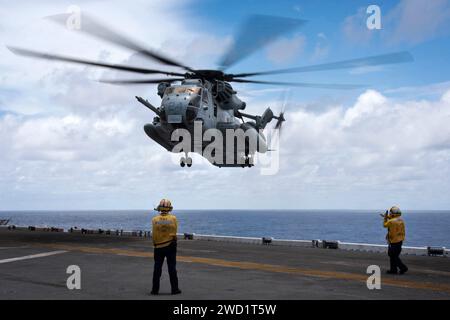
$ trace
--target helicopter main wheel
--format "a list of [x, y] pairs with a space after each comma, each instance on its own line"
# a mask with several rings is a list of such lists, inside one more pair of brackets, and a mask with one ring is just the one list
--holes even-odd
[[245, 163], [248, 168], [249, 166], [249, 168], [254, 166], [253, 162], [253, 158], [249, 156], [247, 156], [246, 159]]
[[187, 167], [191, 167], [192, 165], [192, 158], [191, 157], [187, 157], [186, 160]]
[[180, 165], [181, 167], [185, 167], [187, 164], [187, 167], [191, 167], [192, 165], [192, 158], [188, 156], [186, 157], [181, 157], [180, 161]]

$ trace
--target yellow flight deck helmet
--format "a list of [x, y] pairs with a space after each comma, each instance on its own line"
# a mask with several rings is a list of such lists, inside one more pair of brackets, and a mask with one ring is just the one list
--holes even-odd
[[170, 200], [166, 199], [162, 199], [159, 204], [156, 210], [162, 212], [167, 212], [172, 211], [173, 208], [171, 203]]
[[389, 211], [391, 215], [396, 215], [400, 216], [402, 213], [399, 207], [395, 206], [394, 206], [392, 207], [391, 207]]

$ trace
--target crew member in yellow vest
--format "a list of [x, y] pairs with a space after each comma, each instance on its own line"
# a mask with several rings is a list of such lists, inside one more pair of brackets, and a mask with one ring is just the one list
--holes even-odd
[[387, 232], [386, 238], [388, 242], [388, 254], [390, 258], [390, 270], [387, 271], [388, 274], [396, 274], [398, 273], [403, 274], [408, 271], [408, 267], [403, 263], [399, 257], [402, 249], [402, 245], [405, 238], [405, 225], [403, 220], [401, 216], [402, 215], [401, 211], [398, 207], [394, 206], [384, 215], [383, 226], [388, 229], [388, 234]]
[[172, 209], [173, 209], [170, 201], [166, 199], [162, 199], [159, 205], [155, 210], [159, 211], [159, 214], [152, 219], [152, 234], [154, 249], [154, 261], [153, 284], [151, 294], [156, 295], [159, 293], [160, 281], [164, 259], [167, 258], [168, 269], [170, 280], [172, 294], [180, 294], [181, 292], [178, 286], [178, 281], [176, 267], [177, 239], [177, 230], [178, 224], [176, 216], [171, 213]]

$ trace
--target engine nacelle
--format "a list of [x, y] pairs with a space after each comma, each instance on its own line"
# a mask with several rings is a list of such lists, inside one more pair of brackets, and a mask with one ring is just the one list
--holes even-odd
[[220, 107], [224, 110], [244, 110], [246, 106], [246, 103], [242, 101], [236, 96], [236, 92], [229, 83], [222, 81], [217, 81], [214, 87], [213, 92], [217, 102], [218, 102]]

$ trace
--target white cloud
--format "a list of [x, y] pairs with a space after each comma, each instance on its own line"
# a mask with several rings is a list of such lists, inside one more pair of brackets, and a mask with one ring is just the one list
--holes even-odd
[[445, 82], [433, 83], [427, 85], [419, 86], [409, 86], [391, 89], [386, 90], [385, 93], [391, 95], [406, 95], [409, 97], [413, 97], [416, 99], [422, 97], [431, 97], [444, 96], [450, 86], [450, 81]]
[[77, 115], [32, 117], [26, 117], [10, 115], [0, 118], [0, 126], [3, 134], [1, 139], [4, 153], [10, 158], [20, 160], [68, 161], [93, 160], [107, 156], [112, 149], [126, 146], [126, 142], [135, 126], [135, 121], [117, 114], [101, 119], [95, 117], [83, 118]]
[[290, 38], [283, 38], [274, 42], [268, 46], [267, 51], [267, 58], [271, 61], [277, 64], [281, 64], [290, 62], [299, 57], [303, 53], [306, 43], [306, 37], [300, 34], [298, 34]]
[[372, 117], [377, 116], [384, 113], [384, 108], [386, 104], [386, 98], [379, 93], [371, 90], [360, 96], [354, 106], [346, 111], [342, 124], [345, 127], [351, 127], [356, 122], [364, 119], [368, 116]]
[[448, 34], [449, 30], [450, 16], [450, 0], [435, 0], [431, 1], [415, 0], [402, 0], [392, 11], [387, 14], [386, 19], [386, 24], [391, 25], [392, 32], [387, 40], [394, 43], [408, 43], [417, 44], [443, 34]]
[[[386, 207], [395, 202], [413, 208], [448, 208], [450, 148], [449, 127], [450, 92], [446, 86], [440, 99], [395, 100], [376, 91], [365, 92], [350, 106], [337, 106], [331, 102], [316, 110], [289, 108], [281, 148], [281, 171], [275, 176], [261, 176], [258, 169], [221, 169], [197, 162], [199, 156], [194, 156], [194, 167], [181, 169], [170, 160], [170, 154], [146, 136], [141, 127], [151, 121], [153, 115], [134, 100], [134, 95], [142, 95], [155, 104], [160, 103], [153, 86], [120, 87], [95, 83], [91, 79], [125, 77], [130, 75], [82, 67], [24, 59], [0, 48], [1, 93], [0, 102], [0, 202], [2, 209], [150, 208], [161, 196], [173, 199], [178, 208], [253, 208], [356, 208]], [[208, 66], [221, 53], [214, 50], [229, 40], [215, 37], [202, 30], [194, 30], [190, 22], [192, 18], [177, 1], [139, 1], [127, 6], [126, 14], [122, 3], [114, 2], [108, 10], [101, 10], [102, 2], [80, 4], [94, 14], [100, 12], [103, 20], [179, 60], [195, 66]], [[5, 42], [35, 49], [43, 48], [53, 51], [91, 58], [97, 58], [151, 67], [156, 65], [120, 49], [59, 30], [40, 21], [40, 17], [64, 11], [65, 7], [43, 0], [39, 7], [2, 1], [0, 12], [2, 26], [0, 33]], [[249, 92], [249, 110], [261, 112], [269, 105], [278, 105], [269, 101], [276, 89], [261, 89]], [[285, 42], [285, 51], [290, 55], [304, 46], [304, 40], [295, 37]], [[195, 46], [206, 34], [209, 45]]]
[[350, 16], [346, 17], [342, 25], [342, 30], [345, 38], [355, 43], [363, 44], [367, 43], [371, 40], [375, 33], [367, 28], [366, 24], [367, 16], [366, 12], [366, 8], [359, 8], [355, 14]]
[[[447, 124], [450, 118], [449, 89], [439, 101], [411, 101], [395, 102], [375, 91], [367, 91], [359, 97], [354, 105], [349, 108], [336, 107], [319, 114], [303, 111], [299, 111], [288, 115], [289, 123], [286, 127], [284, 144], [290, 145], [283, 149], [289, 154], [283, 157], [285, 165], [297, 175], [297, 179], [291, 180], [293, 190], [297, 190], [296, 186], [308, 186], [315, 201], [326, 199], [317, 195], [319, 190], [325, 190], [332, 197], [344, 191], [344, 201], [334, 200], [342, 207], [346, 207], [346, 202], [351, 207], [360, 200], [365, 203], [364, 207], [375, 207], [380, 193], [384, 195], [386, 201], [400, 202], [409, 207], [448, 207], [449, 201], [442, 194], [443, 190], [449, 191], [450, 155], [450, 129]], [[436, 193], [431, 197], [434, 189]]]
[[381, 18], [382, 30], [369, 30], [366, 26], [366, 21], [369, 16], [366, 12], [366, 7], [359, 8], [355, 14], [345, 18], [342, 28], [345, 38], [355, 43], [366, 44], [376, 37], [379, 37], [384, 43], [388, 43], [392, 45], [399, 44], [418, 44], [429, 40], [441, 35], [445, 35], [449, 33], [450, 13], [450, 0], [436, 0], [432, 1], [414, 0], [401, 0], [395, 7], [388, 11], [381, 11]]
[[[71, 203], [78, 208], [95, 204], [94, 199], [103, 199], [94, 207], [146, 207], [154, 197], [169, 196], [175, 200], [178, 207], [225, 207], [348, 208], [375, 208], [397, 203], [409, 208], [447, 208], [450, 204], [448, 199], [450, 166], [450, 90], [438, 100], [415, 100], [399, 102], [371, 90], [360, 95], [352, 106], [331, 106], [318, 113], [302, 109], [288, 112], [281, 146], [281, 168], [276, 176], [261, 176], [258, 168], [246, 169], [219, 169], [200, 162], [199, 156], [194, 156], [194, 166], [189, 169], [182, 169], [170, 160], [170, 154], [147, 138], [142, 130], [140, 121], [130, 120], [127, 114], [115, 114], [103, 119], [89, 115], [74, 115], [39, 117], [3, 116], [0, 125], [2, 157], [0, 187], [6, 204], [19, 195], [39, 207], [52, 206], [63, 208]], [[255, 109], [258, 101], [252, 101]]]
[[[76, 207], [147, 207], [150, 192], [154, 194], [155, 184], [160, 184], [161, 194], [174, 189], [168, 182], [167, 174], [177, 180], [189, 180], [189, 176], [178, 167], [174, 170], [169, 154], [145, 135], [142, 128], [145, 123], [151, 122], [153, 115], [134, 100], [135, 95], [144, 96], [157, 106], [160, 102], [154, 86], [115, 86], [97, 83], [96, 78], [128, 78], [137, 76], [81, 66], [35, 60], [16, 56], [3, 47], [0, 51], [1, 90], [0, 107], [0, 199], [3, 208], [63, 208], [68, 209]], [[189, 2], [165, 1], [137, 1], [125, 4], [120, 1], [96, 2], [78, 1], [78, 6], [114, 28], [174, 58], [194, 67], [213, 64], [218, 44], [226, 43], [227, 39], [219, 39], [192, 25]], [[117, 63], [121, 62], [139, 66], [166, 68], [130, 52], [89, 37], [66, 30], [41, 19], [46, 16], [64, 12], [70, 4], [41, 1], [38, 7], [25, 2], [15, 3], [2, 1], [0, 12], [2, 24], [0, 35], [5, 43], [33, 49]], [[201, 165], [191, 171], [202, 177]], [[206, 39], [206, 45], [197, 46], [199, 39]], [[103, 204], [97, 203], [96, 198], [103, 198]]]

